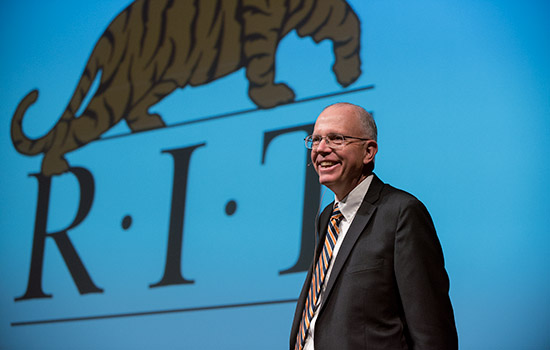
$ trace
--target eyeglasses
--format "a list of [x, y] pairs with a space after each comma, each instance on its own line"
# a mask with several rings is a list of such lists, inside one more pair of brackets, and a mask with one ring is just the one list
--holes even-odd
[[338, 134], [330, 133], [325, 136], [315, 135], [309, 135], [304, 139], [306, 148], [311, 150], [312, 149], [317, 149], [322, 139], [325, 139], [327, 146], [333, 149], [339, 149], [343, 147], [347, 142], [351, 142], [350, 138], [351, 139], [366, 141], [370, 139], [349, 136]]

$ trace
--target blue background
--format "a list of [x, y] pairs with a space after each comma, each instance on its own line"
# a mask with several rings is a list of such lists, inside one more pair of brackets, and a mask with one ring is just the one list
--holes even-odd
[[[24, 294], [27, 283], [37, 196], [37, 180], [27, 175], [39, 171], [42, 156], [30, 157], [17, 153], [10, 140], [10, 122], [18, 102], [31, 90], [38, 87], [41, 96], [24, 118], [24, 131], [35, 138], [50, 130], [65, 108], [94, 45], [109, 24], [131, 1], [23, 1], [1, 3], [0, 112], [0, 155], [3, 166], [0, 175], [0, 349], [107, 349], [134, 348], [239, 349], [286, 349], [295, 303], [22, 326], [11, 325], [18, 322], [296, 299], [306, 273], [278, 274], [295, 263], [299, 250], [306, 151], [303, 146], [304, 132], [289, 133], [274, 140], [261, 164], [263, 133], [311, 123], [325, 105], [343, 100], [359, 104], [374, 112], [379, 129], [379, 149], [375, 171], [384, 181], [413, 193], [425, 203], [434, 219], [445, 255], [461, 349], [550, 349], [550, 237], [550, 187], [549, 183], [550, 115], [550, 4], [546, 1], [444, 1], [348, 0], [362, 22], [361, 52], [363, 73], [344, 96], [306, 99], [342, 91], [332, 73], [332, 44], [299, 38], [293, 31], [281, 41], [277, 53], [276, 80], [291, 85], [300, 103], [259, 111], [247, 96], [247, 84], [243, 69], [207, 85], [175, 91], [153, 108], [172, 127], [128, 136], [129, 130], [123, 121], [106, 134], [124, 136], [97, 141], [67, 155], [70, 164], [90, 169], [96, 182], [95, 202], [85, 221], [68, 234], [94, 281], [105, 293], [80, 295], [52, 239], [47, 239], [42, 288], [54, 298], [13, 301]], [[189, 173], [182, 270], [195, 284], [153, 288], [147, 287], [161, 278], [166, 254], [173, 172], [172, 158], [161, 151], [203, 143], [207, 144], [194, 152]], [[74, 218], [79, 196], [75, 177], [68, 174], [53, 178], [48, 227], [50, 232], [66, 227]], [[250, 108], [251, 113], [188, 124], [186, 122]], [[237, 204], [235, 215], [226, 215], [224, 206], [233, 199]], [[132, 215], [133, 225], [125, 231], [120, 222], [125, 215]], [[333, 197], [327, 190], [322, 201], [328, 203]], [[351, 91], [374, 84], [373, 90]]]

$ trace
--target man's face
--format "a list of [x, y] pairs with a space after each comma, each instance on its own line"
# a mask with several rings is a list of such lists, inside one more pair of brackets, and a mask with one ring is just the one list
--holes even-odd
[[[316, 149], [312, 149], [311, 154], [311, 159], [315, 169], [319, 176], [319, 182], [332, 190], [335, 194], [338, 200], [342, 199], [368, 175], [364, 173], [364, 165], [374, 160], [374, 156], [377, 150], [375, 141], [362, 141], [354, 140], [351, 142], [346, 142], [342, 148], [333, 149], [326, 144], [326, 140], [324, 138]], [[328, 134], [332, 133], [364, 138], [366, 137], [360, 121], [352, 106], [340, 106], [336, 105], [328, 108], [321, 113], [316, 122], [314, 129], [314, 135], [326, 136]], [[374, 144], [375, 149], [369, 149], [369, 142]]]

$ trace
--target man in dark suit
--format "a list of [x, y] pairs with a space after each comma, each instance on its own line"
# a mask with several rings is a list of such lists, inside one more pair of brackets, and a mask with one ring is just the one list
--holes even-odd
[[335, 193], [335, 201], [320, 214], [317, 223], [317, 245], [314, 259], [298, 301], [291, 332], [290, 349], [323, 350], [388, 349], [420, 349], [451, 350], [459, 348], [452, 306], [448, 295], [449, 281], [444, 265], [443, 253], [430, 216], [423, 204], [413, 196], [384, 183], [373, 174], [375, 156], [378, 150], [376, 125], [370, 114], [357, 105], [339, 103], [328, 107], [319, 115], [314, 128], [314, 133], [306, 138], [306, 145], [311, 151], [311, 160], [321, 182]]

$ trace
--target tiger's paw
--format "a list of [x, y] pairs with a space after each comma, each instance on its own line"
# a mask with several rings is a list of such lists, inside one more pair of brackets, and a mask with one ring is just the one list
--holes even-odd
[[354, 55], [348, 58], [343, 58], [337, 59], [333, 66], [333, 70], [336, 76], [338, 83], [345, 88], [357, 80], [361, 74], [361, 64], [360, 60], [359, 55]]
[[259, 87], [249, 87], [249, 96], [256, 105], [261, 108], [272, 108], [276, 106], [288, 103], [293, 102], [295, 98], [295, 95], [292, 89], [285, 84], [281, 83], [279, 84], [267, 85]]
[[166, 126], [160, 115], [156, 114], [147, 114], [143, 115], [138, 116], [140, 117], [128, 118], [126, 120], [128, 125], [132, 131], [132, 132], [136, 132], [149, 130], [164, 127]]

